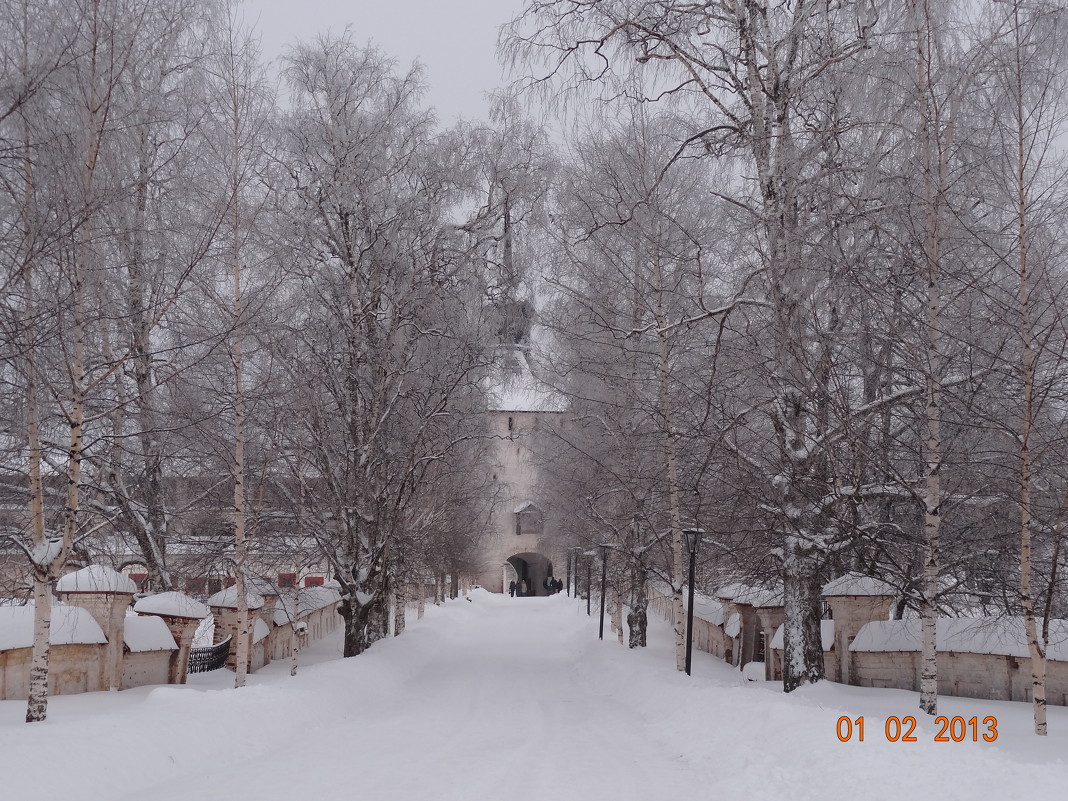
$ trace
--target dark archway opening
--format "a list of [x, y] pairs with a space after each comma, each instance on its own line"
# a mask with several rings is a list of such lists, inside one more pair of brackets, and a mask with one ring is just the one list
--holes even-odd
[[543, 555], [535, 553], [523, 553], [510, 556], [505, 567], [506, 578], [504, 591], [508, 592], [510, 582], [514, 580], [516, 587], [515, 596], [546, 596], [552, 594], [546, 585], [549, 579], [553, 577], [553, 569], [551, 561]]

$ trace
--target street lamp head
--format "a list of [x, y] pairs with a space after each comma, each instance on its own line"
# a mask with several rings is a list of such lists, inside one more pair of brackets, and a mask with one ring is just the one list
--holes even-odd
[[607, 553], [612, 547], [612, 545], [608, 543], [602, 543], [597, 546], [601, 549], [601, 553], [602, 559], [607, 558]]
[[695, 555], [698, 550], [703, 532], [701, 529], [687, 529], [682, 532], [686, 549], [691, 556]]

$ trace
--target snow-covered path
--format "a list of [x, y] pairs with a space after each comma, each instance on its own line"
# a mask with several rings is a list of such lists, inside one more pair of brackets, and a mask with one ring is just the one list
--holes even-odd
[[[46, 724], [22, 725], [23, 702], [0, 702], [0, 797], [72, 801], [219, 798], [265, 801], [316, 798], [356, 801], [545, 798], [581, 801], [644, 799], [1004, 799], [1061, 796], [1068, 785], [1068, 709], [1052, 709], [1050, 738], [1043, 742], [1029, 734], [1027, 705], [943, 698], [944, 714], [1000, 718], [997, 743], [934, 743], [934, 727], [922, 723], [915, 743], [887, 743], [882, 728], [886, 716], [915, 714], [914, 694], [865, 690], [827, 684], [785, 697], [774, 685], [743, 685], [736, 670], [696, 652], [693, 678], [674, 673], [667, 626], [655, 620], [650, 649], [630, 652], [612, 640], [596, 640], [596, 623], [569, 597], [514, 599], [478, 592], [430, 611], [402, 637], [379, 644], [358, 659], [332, 660], [336, 643], [319, 646], [315, 663], [291, 679], [287, 665], [272, 664], [240, 692], [221, 688], [223, 671], [190, 685], [54, 698]], [[835, 732], [839, 716], [866, 716], [866, 742], [839, 742]]]

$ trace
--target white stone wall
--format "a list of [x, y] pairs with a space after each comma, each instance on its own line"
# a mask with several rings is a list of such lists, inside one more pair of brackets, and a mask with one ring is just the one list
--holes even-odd
[[[49, 695], [57, 695], [105, 690], [106, 644], [79, 644], [75, 645], [52, 645], [50, 649]], [[0, 700], [24, 699], [28, 698], [31, 647], [0, 651]]]
[[128, 652], [124, 654], [122, 665], [122, 672], [121, 689], [160, 684], [168, 684], [172, 661], [179, 651], [170, 650], [133, 653]]

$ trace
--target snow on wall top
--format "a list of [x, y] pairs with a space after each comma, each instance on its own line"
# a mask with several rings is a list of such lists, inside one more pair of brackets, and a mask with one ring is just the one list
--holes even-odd
[[126, 616], [124, 623], [124, 642], [128, 650], [135, 653], [168, 650], [176, 650], [177, 646], [165, 622], [160, 617], [150, 616]]
[[270, 633], [270, 629], [266, 623], [261, 618], [257, 617], [255, 621], [253, 642], [257, 643], [266, 638]]
[[[831, 651], [834, 643], [834, 633], [835, 629], [833, 620], [821, 620], [821, 639], [823, 652]], [[780, 625], [774, 634], [771, 643], [771, 648], [780, 650], [784, 648], [784, 625]]]
[[567, 407], [566, 399], [557, 391], [535, 378], [523, 353], [513, 351], [506, 354], [501, 364], [494, 369], [485, 386], [488, 408], [492, 411], [564, 412]]
[[142, 598], [137, 601], [133, 608], [138, 613], [195, 619], [203, 619], [209, 615], [210, 611], [206, 605], [189, 596], [177, 591], [170, 591]]
[[732, 598], [735, 603], [748, 605], [757, 608], [764, 608], [784, 606], [784, 595], [781, 587], [772, 589], [760, 588], [746, 588], [736, 593]]
[[[721, 602], [708, 595], [695, 591], [694, 596], [694, 617], [718, 626], [724, 624], [725, 607]], [[653, 580], [649, 582], [650, 591], [655, 595], [670, 597], [673, 591], [671, 585], [665, 582]], [[688, 592], [687, 585], [683, 585], [682, 590], [684, 606], [687, 602]]]
[[[936, 646], [938, 651], [1025, 657], [1029, 654], [1022, 617], [969, 617], [965, 618], [938, 618]], [[917, 618], [901, 620], [869, 622], [862, 627], [850, 647], [850, 651], [871, 652], [917, 652], [922, 650], [922, 621]], [[1047, 652], [1047, 658], [1058, 661], [1068, 661], [1068, 620], [1051, 620], [1050, 625], [1050, 641]]]
[[288, 594], [280, 594], [277, 602], [272, 612], [271, 618], [274, 626], [282, 626], [295, 621], [297, 616], [296, 611], [297, 605], [296, 596]]
[[750, 591], [750, 588], [743, 584], [737, 583], [733, 583], [724, 586], [716, 590], [715, 594], [717, 598], [725, 600], [732, 600], [738, 595]]
[[894, 596], [898, 594], [896, 589], [891, 585], [879, 579], [855, 573], [849, 573], [827, 583], [822, 589], [823, 597], [846, 596], [880, 596], [885, 595]]
[[[708, 595], [695, 591], [694, 596], [694, 617], [720, 627], [724, 623], [725, 607], [721, 602]], [[649, 586], [652, 594], [670, 598], [672, 592], [672, 586], [663, 581], [650, 581]], [[682, 590], [684, 606], [688, 595], [687, 586], [683, 585]]]
[[334, 587], [325, 586], [307, 587], [300, 590], [297, 597], [297, 615], [301, 616], [341, 601], [341, 595]]
[[[88, 611], [79, 607], [56, 605], [52, 610], [49, 643], [53, 645], [80, 644], [103, 644], [107, 641], [100, 626]], [[33, 647], [33, 628], [34, 606], [28, 605], [17, 607], [0, 607], [0, 651], [21, 648]]]
[[130, 578], [119, 573], [109, 567], [98, 565], [91, 565], [82, 569], [64, 576], [59, 579], [56, 585], [56, 592], [105, 593], [122, 593], [133, 594], [137, 592], [137, 588], [135, 584]]
[[[236, 584], [222, 590], [209, 597], [206, 602], [208, 606], [222, 608], [236, 608], [238, 599]], [[259, 609], [264, 605], [264, 601], [262, 597], [249, 589], [247, 593], [247, 601], [249, 610]]]
[[274, 583], [267, 579], [259, 577], [249, 577], [247, 580], [247, 589], [261, 596], [276, 596], [280, 595], [280, 591]]
[[706, 621], [714, 625], [722, 625], [724, 621], [724, 608], [723, 604], [716, 600], [705, 595], [695, 591], [694, 598], [694, 616], [699, 619]]
[[724, 627], [724, 632], [727, 637], [733, 638], [738, 636], [741, 631], [741, 618], [739, 613], [732, 613], [728, 619]]

